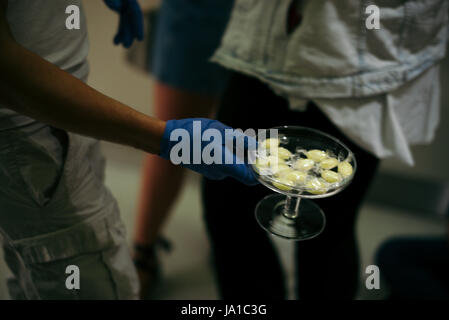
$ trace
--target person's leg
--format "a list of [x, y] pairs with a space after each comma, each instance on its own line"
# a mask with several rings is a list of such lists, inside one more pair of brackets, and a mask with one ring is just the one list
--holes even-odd
[[[355, 154], [359, 164], [356, 176], [352, 184], [339, 195], [317, 201], [327, 215], [327, 226], [322, 235], [315, 239], [299, 243], [297, 247], [297, 256], [299, 280], [298, 291], [301, 298], [310, 298], [328, 296], [347, 298], [352, 298], [357, 288], [358, 270], [358, 255], [354, 232], [355, 217], [359, 206], [377, 169], [379, 160], [347, 139], [314, 105], [309, 105], [307, 112], [297, 112], [289, 110], [287, 101], [276, 95], [265, 85], [256, 80], [240, 75], [234, 75], [220, 107], [218, 119], [226, 124], [244, 129], [249, 127], [256, 128], [268, 128], [286, 124], [310, 127], [324, 131], [342, 140]], [[206, 219], [215, 255], [218, 277], [222, 294], [227, 292], [249, 290], [243, 281], [238, 282], [232, 279], [240, 279], [239, 268], [254, 268], [269, 259], [275, 259], [274, 254], [263, 245], [264, 253], [258, 251], [250, 260], [242, 258], [244, 250], [239, 250], [238, 242], [255, 235], [244, 235], [245, 227], [238, 233], [231, 232], [231, 237], [236, 239], [233, 247], [226, 244], [226, 221], [222, 221], [232, 212], [244, 213], [238, 209], [243, 205], [246, 211], [250, 211], [254, 222], [253, 212], [256, 204], [262, 197], [242, 190], [237, 186], [226, 186], [226, 197], [222, 196], [224, 187], [219, 187], [220, 182], [206, 182], [205, 201]], [[227, 264], [223, 264], [226, 259], [231, 259], [228, 264], [233, 263], [232, 254], [239, 258], [238, 266], [231, 272]], [[270, 266], [266, 269], [276, 280], [279, 272], [276, 267]], [[220, 199], [231, 199], [220, 206]], [[267, 188], [259, 187], [265, 189], [266, 194], [270, 193]], [[268, 259], [263, 259], [264, 254]]]
[[[154, 94], [155, 115], [159, 118], [165, 120], [198, 117], [210, 117], [228, 79], [228, 70], [208, 61], [219, 44], [231, 10], [233, 1], [222, 0], [218, 1], [164, 0], [159, 12], [155, 33], [153, 53], [149, 58], [149, 67], [156, 80]], [[155, 156], [147, 156], [144, 164], [139, 208], [134, 239], [139, 248], [136, 259], [142, 284], [142, 296], [147, 297], [152, 285], [152, 280], [158, 277], [158, 266], [154, 246], [162, 227], [177, 196], [181, 189], [184, 172], [182, 168], [173, 166], [170, 162]]]
[[[14, 284], [21, 283], [23, 288], [24, 273], [23, 264], [27, 267], [32, 283], [42, 299], [136, 299], [138, 292], [138, 284], [137, 277], [126, 242], [126, 234], [120, 218], [117, 203], [103, 182], [104, 164], [98, 141], [36, 123], [22, 128], [0, 133], [0, 144], [2, 148], [0, 156], [0, 226], [4, 235], [7, 239], [5, 259], [18, 281], [9, 281], [13, 294], [20, 292]], [[81, 290], [70, 290], [66, 282], [68, 275], [65, 270], [72, 265], [78, 266], [80, 272]]]
[[[152, 155], [148, 155], [145, 159], [142, 178], [142, 184], [139, 208], [136, 224], [134, 237], [136, 243], [148, 246], [154, 244], [159, 234], [159, 232], [182, 186], [184, 171], [182, 167], [173, 165], [168, 161], [157, 156]], [[202, 95], [189, 92], [174, 88], [156, 81], [154, 90], [155, 98], [155, 116], [163, 120], [178, 119], [194, 117], [211, 117], [216, 99]]]
[[[145, 261], [142, 265], [137, 266], [139, 276], [141, 280], [141, 297], [148, 297], [156, 279], [159, 275], [159, 268], [154, 247], [159, 236], [164, 223], [168, 218], [169, 213], [179, 194], [182, 187], [185, 171], [182, 167], [173, 165], [168, 161], [155, 155], [147, 155], [144, 161], [139, 206], [135, 226], [134, 243], [146, 249], [148, 253], [145, 257], [136, 256], [136, 261]], [[155, 114], [159, 119], [168, 120], [195, 117], [211, 117], [216, 102], [215, 98], [178, 89], [156, 81], [154, 90]]]
[[258, 224], [254, 216], [254, 209], [259, 201], [270, 192], [263, 186], [248, 187], [236, 181], [229, 179], [222, 181], [203, 180], [203, 200], [206, 224], [212, 247], [212, 252], [216, 278], [221, 298], [226, 299], [284, 299], [286, 295], [284, 276], [279, 258], [267, 234]]
[[390, 288], [391, 299], [449, 299], [449, 242], [447, 237], [404, 237], [391, 239], [381, 245], [377, 253], [376, 262], [379, 266], [380, 272], [387, 282]]
[[[120, 220], [119, 216], [114, 214], [107, 217], [81, 224], [58, 234], [47, 234], [34, 239], [21, 239], [12, 242], [14, 248], [20, 255], [23, 260], [37, 296], [31, 296], [32, 299], [55, 300], [116, 300], [138, 299], [138, 281], [126, 239], [124, 227]], [[8, 287], [12, 300], [31, 298], [25, 294], [26, 287], [23, 282], [25, 275], [20, 269], [19, 260], [11, 248], [5, 247], [5, 260], [15, 277], [8, 280]], [[96, 239], [91, 238], [95, 234]], [[59, 247], [58, 243], [64, 245]]]
[[302, 113], [297, 123], [303, 126], [311, 127], [327, 133], [337, 138], [349, 147], [355, 155], [357, 162], [357, 171], [351, 184], [339, 194], [327, 198], [314, 200], [321, 208], [326, 216], [326, 226], [322, 234], [316, 238], [308, 241], [298, 242], [296, 248], [297, 276], [297, 291], [300, 299], [320, 299], [325, 298], [353, 299], [357, 291], [359, 274], [359, 263], [355, 232], [355, 225], [358, 210], [377, 170], [379, 159], [354, 144], [335, 127], [314, 104], [309, 104], [307, 112]]
[[[268, 299], [286, 299], [286, 291], [283, 270], [277, 254], [268, 235], [258, 224], [254, 216], [254, 211], [257, 204], [263, 197], [271, 193], [269, 189], [261, 185], [249, 187], [231, 179], [226, 179], [222, 181], [213, 181], [204, 179], [203, 188], [203, 199], [205, 219], [212, 248], [216, 277], [221, 297], [225, 299], [241, 298]], [[217, 119], [225, 124], [235, 128], [248, 129], [268, 128], [285, 124], [290, 121], [286, 117], [288, 107], [285, 100], [277, 96], [266, 86], [256, 79], [239, 74], [233, 74], [228, 87], [223, 96], [218, 113]]]

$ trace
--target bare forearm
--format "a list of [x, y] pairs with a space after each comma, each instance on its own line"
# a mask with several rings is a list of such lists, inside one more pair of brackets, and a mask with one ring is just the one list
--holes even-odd
[[7, 105], [15, 111], [56, 127], [100, 139], [132, 146], [153, 153], [158, 153], [160, 142], [165, 126], [164, 122], [144, 115], [123, 104], [100, 93], [69, 74], [65, 72], [24, 48], [10, 38], [10, 34], [2, 32], [0, 42], [0, 102]]

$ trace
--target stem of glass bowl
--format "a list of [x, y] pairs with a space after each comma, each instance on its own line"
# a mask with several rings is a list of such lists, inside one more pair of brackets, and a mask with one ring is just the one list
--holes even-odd
[[295, 219], [298, 218], [299, 214], [299, 205], [301, 201], [301, 197], [297, 197], [287, 196], [286, 198], [286, 202], [283, 209], [283, 215], [287, 218], [291, 219]]

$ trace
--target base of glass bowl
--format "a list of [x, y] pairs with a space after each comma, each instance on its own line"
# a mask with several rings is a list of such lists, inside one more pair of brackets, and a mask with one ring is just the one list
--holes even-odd
[[319, 235], [324, 229], [326, 223], [326, 219], [324, 213], [317, 204], [310, 200], [302, 198], [299, 205], [298, 217], [294, 218], [287, 217], [284, 213], [284, 208], [286, 201], [286, 196], [281, 194], [272, 194], [261, 200], [256, 207], [255, 212], [256, 219], [260, 226], [268, 232], [276, 236], [289, 240], [298, 241], [309, 240]]

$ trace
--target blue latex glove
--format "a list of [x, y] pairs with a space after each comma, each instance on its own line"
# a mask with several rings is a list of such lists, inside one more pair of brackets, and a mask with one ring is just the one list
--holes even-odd
[[[194, 119], [172, 120], [168, 121], [162, 138], [160, 156], [171, 161], [172, 163], [181, 165], [199, 173], [212, 180], [220, 180], [228, 177], [232, 177], [245, 184], [250, 185], [258, 184], [257, 180], [246, 163], [237, 164], [236, 148], [238, 139], [242, 138], [245, 143], [241, 154], [246, 154], [249, 147], [254, 150], [257, 146], [256, 138], [247, 136], [242, 133], [237, 133], [235, 138], [227, 138], [228, 142], [232, 140], [234, 148], [231, 150], [229, 145], [226, 141], [226, 129], [234, 130], [215, 120], [196, 118]], [[207, 164], [207, 160], [203, 157], [197, 155], [203, 155], [203, 150], [208, 151], [205, 153], [215, 155], [215, 152], [210, 152], [211, 144], [216, 138], [207, 138], [207, 141], [202, 141], [205, 137], [204, 133], [211, 133], [209, 129], [217, 129], [213, 132], [220, 134], [219, 147], [221, 154], [221, 163], [213, 163]], [[180, 158], [179, 155], [186, 155], [183, 162], [179, 163]], [[232, 164], [225, 164], [226, 159], [232, 159]], [[171, 154], [173, 148], [176, 159]], [[180, 151], [181, 146], [185, 148]], [[219, 159], [219, 152], [217, 155]]]
[[114, 42], [116, 45], [123, 44], [124, 47], [129, 48], [132, 44], [135, 39], [139, 40], [143, 40], [144, 34], [144, 30], [143, 15], [139, 3], [135, 0], [104, 0], [105, 4], [111, 9], [116, 12], [120, 15], [119, 29], [114, 39]]

